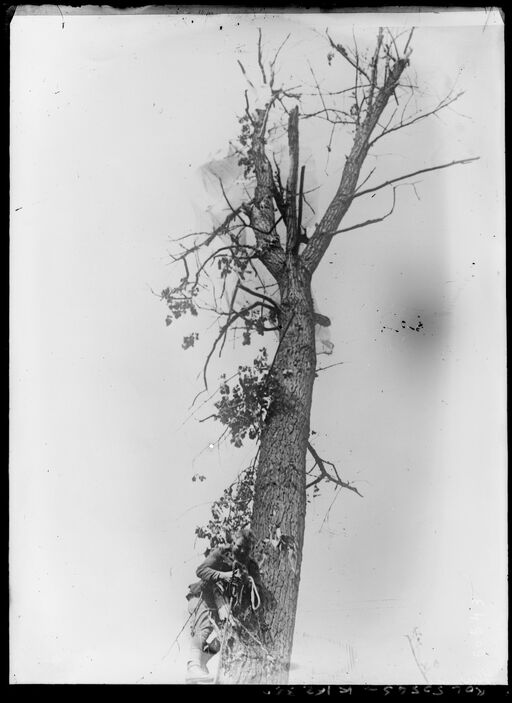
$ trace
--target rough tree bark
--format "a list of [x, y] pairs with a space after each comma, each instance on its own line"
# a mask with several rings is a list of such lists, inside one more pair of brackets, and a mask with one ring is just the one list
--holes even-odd
[[[310, 412], [316, 365], [314, 314], [310, 285], [311, 276], [300, 260], [290, 253], [279, 281], [281, 295], [280, 340], [272, 368], [275, 396], [261, 437], [259, 461], [256, 480], [252, 524], [259, 548], [257, 554], [260, 559], [264, 585], [263, 604], [259, 618], [241, 624], [254, 631], [255, 639], [241, 632], [238, 637], [229, 638], [222, 663], [227, 675], [220, 680], [248, 683], [279, 683], [287, 680], [293, 637], [299, 586], [306, 511], [306, 457], [310, 428]], [[287, 546], [282, 549], [276, 546], [276, 542]]]

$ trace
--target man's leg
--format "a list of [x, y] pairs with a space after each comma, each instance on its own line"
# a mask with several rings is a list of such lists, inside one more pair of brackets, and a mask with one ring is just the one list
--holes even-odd
[[187, 665], [187, 681], [192, 682], [212, 682], [213, 678], [209, 673], [206, 667], [206, 662], [211, 656], [205, 659], [205, 647], [207, 647], [207, 641], [213, 629], [210, 617], [210, 610], [205, 604], [203, 600], [198, 598], [190, 598], [188, 608], [192, 616], [191, 634], [189, 654]]

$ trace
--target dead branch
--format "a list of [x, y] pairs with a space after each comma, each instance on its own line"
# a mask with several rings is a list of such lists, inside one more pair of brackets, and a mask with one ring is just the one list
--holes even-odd
[[303, 205], [303, 201], [304, 197], [303, 192], [304, 186], [305, 168], [305, 164], [301, 168], [299, 189], [298, 204], [297, 227], [297, 231], [299, 240], [302, 234], [302, 225]]
[[244, 66], [243, 66], [242, 62], [238, 59], [237, 61], [242, 71], [242, 72], [248, 83], [254, 91], [255, 88], [253, 84], [250, 80]]
[[415, 29], [415, 27], [412, 27], [404, 49], [404, 52], [407, 56], [407, 53], [409, 46], [411, 40]]
[[[322, 96], [335, 96], [344, 94], [353, 91], [355, 86], [353, 86], [337, 91], [322, 91]], [[303, 96], [312, 97], [318, 95], [318, 91], [310, 93], [302, 92], [301, 95]], [[360, 89], [362, 89], [370, 87], [370, 83], [361, 83], [359, 86]]]
[[455, 160], [449, 163], [418, 170], [393, 179], [391, 179], [374, 187], [355, 193], [353, 197], [359, 197], [368, 193], [374, 192], [391, 184], [416, 175], [446, 168], [456, 165], [467, 164], [480, 159], [480, 157], [472, 157], [467, 159]]
[[[324, 119], [334, 125], [338, 124], [345, 125], [354, 125], [358, 122], [352, 119], [347, 119], [331, 118], [328, 113], [339, 113], [347, 116], [347, 112], [343, 111], [333, 108], [324, 108], [311, 113], [303, 113], [300, 115], [300, 119], [309, 119], [313, 117], [317, 117], [320, 119]], [[324, 112], [326, 116], [323, 117]]]
[[287, 212], [287, 250], [292, 252], [296, 250], [298, 243], [297, 210], [297, 187], [299, 160], [299, 143], [298, 120], [298, 107], [296, 106], [290, 113], [288, 125], [289, 169], [286, 192]]
[[319, 367], [316, 369], [316, 373], [336, 366], [345, 364], [345, 362], [338, 362], [326, 366], [324, 367]]
[[367, 220], [363, 222], [344, 229], [337, 230], [334, 234], [338, 234], [343, 233], [350, 231], [383, 221], [393, 213], [395, 207], [396, 195], [396, 191], [397, 185], [393, 189], [393, 199], [391, 209], [384, 215], [378, 218], [372, 219]]
[[289, 33], [277, 50], [274, 57], [270, 63], [270, 87], [272, 88], [274, 83], [275, 75], [274, 67], [277, 59], [281, 50], [288, 40], [291, 34]]
[[263, 79], [263, 83], [266, 84], [267, 80], [265, 71], [263, 63], [262, 50], [261, 44], [262, 40], [262, 35], [261, 28], [258, 28], [259, 37], [258, 38], [258, 63]]
[[332, 47], [339, 53], [352, 65], [355, 70], [363, 75], [371, 85], [371, 79], [363, 68], [350, 57], [346, 49], [340, 44], [336, 44], [329, 35], [328, 30], [326, 30], [326, 34]]
[[199, 423], [202, 423], [210, 419], [217, 419], [218, 415], [216, 414], [211, 414], [207, 416], [207, 417], [199, 419], [198, 420]]
[[276, 160], [274, 153], [272, 154], [276, 171], [276, 176], [273, 180], [273, 195], [277, 207], [285, 225], [287, 222], [287, 207], [285, 194], [281, 179], [281, 174], [279, 166]]
[[308, 64], [315, 83], [317, 90], [317, 92], [323, 105], [324, 111], [328, 112], [324, 99], [323, 94], [321, 90], [312, 67], [309, 61], [308, 60]]
[[387, 31], [390, 37], [394, 47], [396, 53], [396, 57], [391, 57], [395, 60], [397, 60], [400, 56], [400, 55], [396, 42], [395, 38], [392, 32], [388, 29], [387, 30]]
[[[346, 482], [341, 479], [334, 464], [332, 462], [324, 460], [320, 457], [309, 441], [307, 447], [320, 470], [320, 475], [310, 483], [306, 485], [306, 489], [309, 488], [323, 480], [331, 481], [337, 485], [357, 493], [361, 497], [363, 497], [357, 488]], [[332, 476], [326, 469], [326, 464], [332, 467], [336, 475]]]
[[[389, 125], [395, 113], [394, 112], [387, 125], [370, 143], [370, 147], [374, 145], [378, 140], [387, 135], [411, 125], [425, 118], [436, 114], [460, 98], [464, 94], [461, 90], [456, 96], [448, 99], [448, 95], [445, 99], [439, 103], [437, 107], [427, 112], [422, 113], [405, 121], [401, 118], [400, 122], [393, 127], [389, 127]], [[407, 107], [407, 104], [404, 109]]]

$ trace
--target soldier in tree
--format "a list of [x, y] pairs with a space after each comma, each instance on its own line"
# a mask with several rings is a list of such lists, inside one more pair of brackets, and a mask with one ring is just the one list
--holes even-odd
[[254, 606], [256, 597], [259, 606], [261, 581], [258, 563], [250, 556], [255, 540], [250, 530], [244, 529], [235, 533], [231, 543], [213, 549], [196, 571], [200, 581], [190, 585], [187, 596], [189, 612], [192, 616], [190, 652], [187, 664], [187, 682], [210, 682], [214, 680], [206, 666], [210, 658], [220, 650], [219, 627], [230, 617], [248, 604]]

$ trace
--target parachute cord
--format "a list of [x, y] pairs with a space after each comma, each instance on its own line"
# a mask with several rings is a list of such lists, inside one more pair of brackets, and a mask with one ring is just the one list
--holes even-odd
[[257, 611], [261, 604], [261, 599], [253, 577], [249, 575], [249, 579], [251, 586], [251, 604], [253, 611]]

